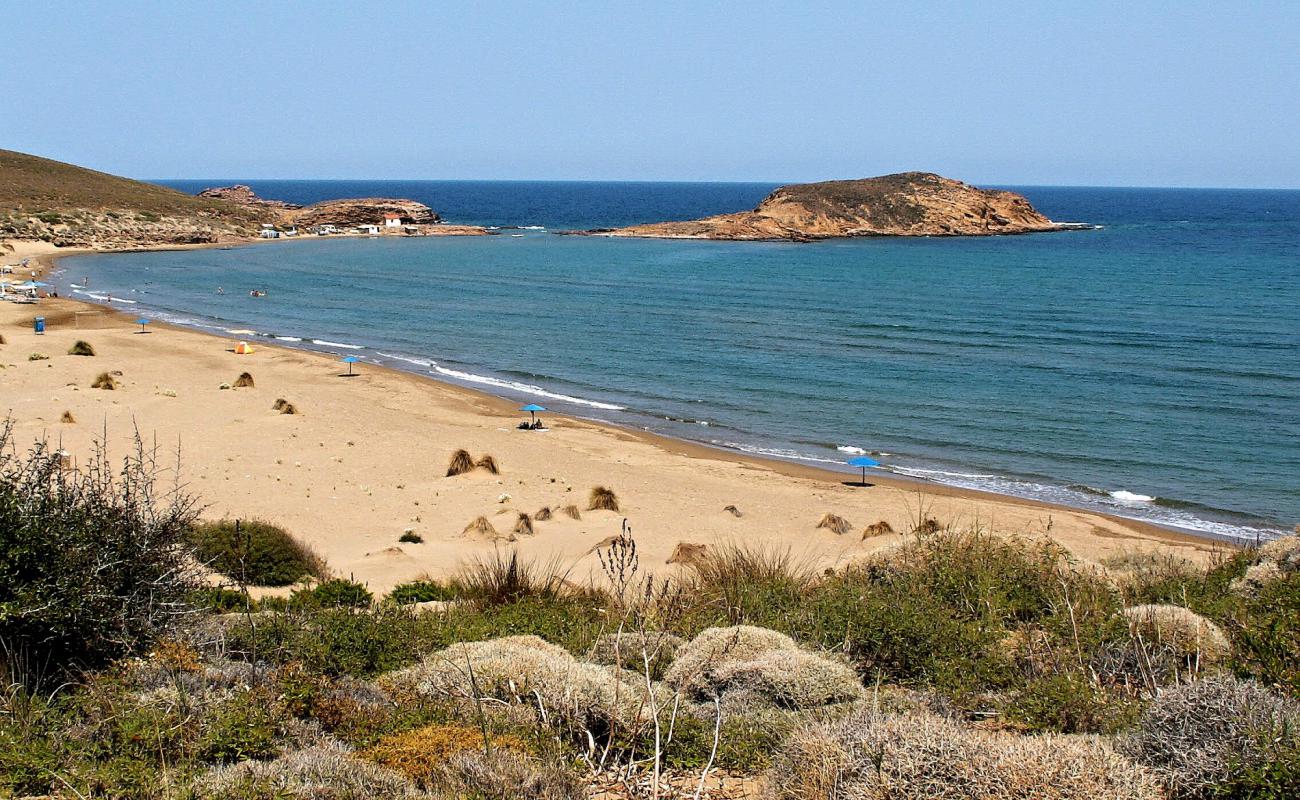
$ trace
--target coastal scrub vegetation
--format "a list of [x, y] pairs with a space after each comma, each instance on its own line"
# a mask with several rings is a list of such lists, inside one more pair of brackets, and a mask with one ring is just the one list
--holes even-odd
[[[628, 526], [597, 549], [602, 578], [578, 583], [559, 562], [530, 561], [505, 548], [467, 564], [449, 579], [413, 581], [380, 598], [350, 578], [297, 587], [289, 597], [253, 599], [245, 589], [253, 529], [271, 554], [294, 553], [293, 541], [271, 526], [195, 525], [193, 500], [162, 487], [149, 454], [64, 476], [45, 448], [20, 455], [5, 447], [0, 472], [0, 648], [7, 689], [0, 693], [0, 794], [101, 797], [579, 798], [605, 786], [636, 783], [650, 796], [688, 796], [715, 769], [763, 777], [772, 798], [1109, 797], [1126, 799], [1293, 798], [1300, 789], [1300, 608], [1300, 550], [1293, 536], [1263, 548], [1226, 552], [1206, 565], [1136, 555], [1101, 565], [1081, 562], [1050, 541], [944, 528], [901, 536], [898, 546], [840, 568], [819, 572], [783, 550], [712, 544], [670, 578], [650, 574]], [[232, 585], [199, 588], [189, 565], [225, 557]]]
[[223, 520], [199, 523], [192, 526], [187, 536], [199, 561], [212, 570], [228, 577], [237, 583], [255, 586], [287, 586], [306, 578], [326, 579], [328, 575], [324, 561], [308, 547], [277, 526], [262, 520]]

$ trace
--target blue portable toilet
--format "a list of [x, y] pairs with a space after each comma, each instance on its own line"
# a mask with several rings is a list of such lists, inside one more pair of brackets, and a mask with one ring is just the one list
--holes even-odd
[[34, 319], [34, 334], [43, 334], [45, 331], [45, 318], [42, 316], [36, 316]]

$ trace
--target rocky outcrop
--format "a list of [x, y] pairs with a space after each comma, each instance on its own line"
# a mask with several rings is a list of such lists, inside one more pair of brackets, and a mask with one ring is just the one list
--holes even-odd
[[319, 225], [352, 226], [367, 224], [383, 225], [387, 214], [398, 214], [403, 225], [428, 225], [440, 222], [440, 216], [426, 205], [412, 200], [380, 198], [361, 198], [324, 201], [289, 213], [288, 220], [300, 227], [310, 227]]
[[777, 188], [752, 211], [714, 216], [692, 221], [655, 223], [587, 233], [610, 236], [742, 240], [783, 240], [806, 241], [829, 238], [879, 236], [977, 236], [1062, 230], [1079, 226], [1055, 223], [1034, 209], [1022, 195], [1006, 191], [982, 189], [931, 173], [909, 172], [866, 179], [799, 184]]
[[12, 214], [6, 218], [0, 218], [0, 238], [49, 242], [58, 247], [98, 249], [125, 249], [171, 245], [223, 243], [245, 241], [255, 234], [257, 226], [217, 215], [168, 215], [131, 211], [104, 211], [80, 209], [53, 214], [23, 215]]
[[198, 193], [198, 197], [220, 200], [250, 207], [270, 209], [289, 210], [303, 208], [299, 205], [278, 200], [273, 200], [261, 198], [247, 185], [237, 184], [226, 187], [217, 187], [205, 189]]

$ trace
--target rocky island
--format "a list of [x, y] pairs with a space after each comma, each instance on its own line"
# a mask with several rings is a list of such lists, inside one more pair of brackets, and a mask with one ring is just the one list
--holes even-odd
[[808, 241], [830, 238], [878, 236], [975, 236], [1016, 234], [1077, 229], [1079, 224], [1053, 222], [1034, 208], [1024, 196], [1008, 191], [982, 189], [932, 173], [908, 172], [871, 178], [788, 185], [776, 189], [751, 211], [719, 215], [691, 221], [651, 223], [621, 228], [583, 232], [592, 235], [657, 238]]

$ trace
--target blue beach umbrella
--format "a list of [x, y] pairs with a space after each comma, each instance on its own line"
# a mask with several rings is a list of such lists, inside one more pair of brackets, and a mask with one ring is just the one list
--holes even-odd
[[136, 324], [141, 325], [141, 330], [136, 333], [142, 333], [148, 333], [145, 326], [150, 325], [150, 320], [146, 318], [140, 318], [136, 320]]
[[881, 466], [879, 461], [866, 456], [857, 456], [849, 459], [846, 463], [851, 466], [860, 467], [862, 471], [862, 484], [866, 486], [865, 472], [867, 468], [876, 468]]
[[340, 360], [348, 365], [348, 371], [346, 376], [350, 377], [354, 375], [352, 365], [359, 362], [361, 360], [354, 356], [347, 356]]
[[535, 417], [536, 413], [545, 411], [548, 409], [536, 404], [529, 404], [520, 408], [520, 410], [529, 412], [532, 419], [532, 423], [535, 424], [536, 419]]

